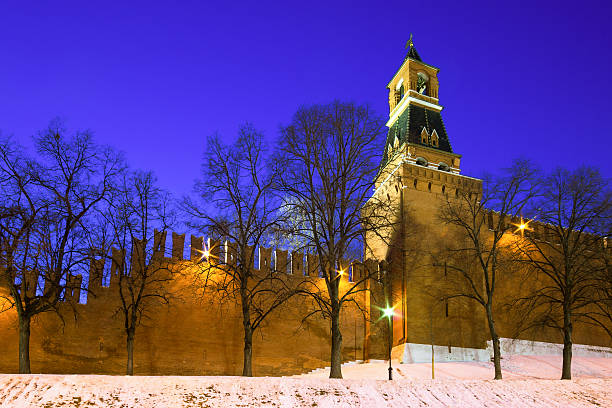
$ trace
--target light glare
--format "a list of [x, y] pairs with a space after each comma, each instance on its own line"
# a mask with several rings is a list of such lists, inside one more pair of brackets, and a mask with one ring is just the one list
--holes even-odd
[[383, 309], [383, 316], [386, 317], [390, 317], [394, 315], [394, 307], [386, 307], [388, 308]]
[[529, 224], [531, 220], [524, 221], [523, 217], [521, 217], [520, 222], [521, 223], [513, 224], [516, 228], [515, 233], [518, 232], [520, 232], [522, 236], [523, 235], [525, 231], [530, 231]]

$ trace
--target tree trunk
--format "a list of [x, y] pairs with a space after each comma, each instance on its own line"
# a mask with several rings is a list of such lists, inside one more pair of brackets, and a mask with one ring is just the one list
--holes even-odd
[[29, 316], [24, 316], [22, 314], [19, 318], [19, 374], [31, 374], [30, 363], [29, 347], [30, 343], [30, 325], [31, 319]]
[[496, 331], [495, 324], [493, 317], [492, 307], [490, 304], [486, 304], [486, 310], [487, 318], [490, 331], [490, 335], [492, 340], [494, 356], [494, 365], [495, 375], [494, 380], [502, 379], [501, 362], [501, 357], [500, 342], [499, 337]]
[[562, 374], [561, 379], [571, 379], [571, 371], [572, 349], [572, 323], [571, 318], [568, 307], [564, 307], [564, 318], [563, 335], [564, 339], [563, 358]]
[[342, 360], [342, 335], [340, 329], [340, 312], [339, 308], [333, 308], [331, 316], [331, 335], [332, 339], [331, 350], [331, 361], [330, 378], [342, 378], [341, 366]]
[[246, 376], [250, 377], [253, 375], [252, 372], [252, 330], [249, 324], [249, 328], [245, 327], [244, 344], [243, 363], [243, 367], [242, 376]]
[[252, 377], [252, 342], [253, 330], [251, 325], [250, 316], [250, 309], [246, 292], [244, 292], [242, 298], [243, 323], [244, 333], [243, 358], [243, 365], [242, 376]]
[[132, 376], [134, 374], [133, 365], [134, 340], [135, 338], [135, 329], [127, 329], [127, 344], [126, 342], [127, 350], [127, 360], [126, 375]]

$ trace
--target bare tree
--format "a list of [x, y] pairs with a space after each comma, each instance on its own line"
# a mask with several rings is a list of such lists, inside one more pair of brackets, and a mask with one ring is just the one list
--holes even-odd
[[[114, 248], [109, 257], [118, 274], [118, 287], [120, 302], [117, 312], [123, 318], [126, 341], [127, 356], [126, 375], [134, 375], [134, 351], [136, 331], [151, 310], [158, 305], [169, 303], [172, 296], [170, 284], [174, 271], [163, 257], [162, 239], [173, 223], [174, 217], [169, 194], [157, 187], [155, 178], [152, 173], [136, 171], [124, 177], [122, 185], [115, 195], [109, 197], [108, 205], [102, 213], [106, 224], [106, 249], [110, 246]], [[103, 250], [103, 254], [109, 254], [109, 250]]]
[[534, 196], [537, 188], [536, 172], [527, 161], [515, 161], [512, 167], [506, 170], [501, 177], [484, 177], [482, 196], [477, 192], [461, 191], [456, 198], [447, 196], [441, 207], [440, 217], [445, 224], [453, 226], [457, 235], [446, 241], [447, 245], [442, 255], [443, 263], [437, 262], [437, 266], [445, 268], [448, 284], [444, 286], [443, 299], [467, 298], [480, 304], [486, 317], [493, 346], [494, 356], [495, 379], [502, 379], [500, 360], [501, 356], [499, 336], [496, 329], [494, 312], [497, 299], [495, 295], [498, 281], [503, 275], [502, 271], [512, 264], [512, 252], [504, 243], [504, 236], [521, 226], [512, 224], [512, 220], [521, 216], [524, 208]]
[[92, 210], [107, 196], [113, 187], [113, 180], [122, 169], [122, 160], [113, 150], [95, 145], [89, 132], [77, 132], [71, 139], [65, 136], [65, 130], [58, 124], [52, 124], [48, 129], [40, 133], [34, 139], [38, 154], [37, 160], [27, 158], [16, 144], [10, 140], [3, 141], [0, 147], [0, 168], [2, 184], [2, 203], [0, 227], [2, 262], [6, 267], [2, 275], [4, 285], [8, 287], [12, 306], [16, 308], [19, 322], [19, 373], [30, 373], [29, 345], [31, 320], [35, 315], [54, 310], [61, 317], [58, 307], [59, 300], [66, 300], [74, 289], [81, 289], [81, 280], [74, 278], [77, 271], [85, 271], [89, 250], [87, 243]]
[[341, 307], [355, 299], [355, 294], [365, 289], [364, 281], [372, 276], [366, 272], [363, 278], [351, 283], [342, 292], [340, 287], [341, 277], [345, 272], [340, 264], [343, 259], [357, 257], [364, 253], [364, 236], [369, 233], [376, 234], [388, 241], [398, 220], [398, 216], [389, 203], [372, 194], [378, 175], [380, 154], [382, 147], [384, 122], [367, 108], [348, 103], [335, 102], [328, 105], [318, 105], [298, 109], [290, 125], [283, 128], [279, 154], [285, 162], [284, 170], [281, 175], [283, 191], [287, 198], [285, 212], [296, 215], [302, 221], [296, 224], [293, 232], [320, 263], [316, 266], [325, 282], [323, 291], [314, 281], [305, 280], [299, 292], [312, 298], [317, 308], [310, 315], [319, 314], [330, 321], [331, 345], [331, 363], [330, 378], [342, 378], [341, 366], [342, 358], [342, 335], [340, 327]]
[[[250, 125], [240, 127], [238, 137], [233, 144], [225, 143], [216, 135], [208, 139], [201, 179], [195, 182], [195, 198], [184, 198], [183, 207], [189, 217], [187, 225], [228, 241], [227, 255], [221, 258], [213, 256], [219, 248], [205, 248], [201, 255], [199, 283], [203, 289], [218, 294], [221, 301], [240, 301], [244, 336], [242, 376], [252, 376], [253, 333], [258, 329], [269, 315], [291, 297], [287, 274], [275, 270], [287, 270], [287, 265], [260, 265], [259, 270], [254, 269], [255, 249], [266, 244], [283, 223], [284, 216], [279, 210], [279, 200], [275, 193], [279, 175], [282, 169], [270, 156], [262, 135]], [[222, 275], [217, 279], [210, 279], [215, 274]]]
[[600, 259], [602, 238], [599, 228], [611, 214], [612, 196], [608, 182], [594, 168], [582, 167], [574, 171], [558, 169], [545, 179], [541, 193], [534, 206], [534, 213], [541, 231], [526, 235], [524, 240], [519, 241], [518, 249], [529, 267], [529, 271], [539, 284], [524, 296], [517, 300], [517, 305], [522, 306], [526, 322], [532, 327], [549, 327], [559, 330], [563, 337], [563, 365], [561, 379], [571, 379], [572, 337], [574, 322], [590, 322], [599, 284], [597, 278], [606, 266]]
[[5, 301], [3, 311], [15, 307], [19, 321], [19, 373], [30, 373], [29, 348], [30, 322], [35, 310], [43, 309], [34, 305], [43, 302], [38, 293], [38, 277], [36, 272], [32, 272], [32, 257], [30, 253], [35, 251], [35, 245], [36, 227], [46, 212], [46, 207], [34, 186], [31, 168], [34, 164], [24, 154], [14, 141], [5, 138], [0, 146], [1, 162], [1, 181], [0, 246], [2, 267], [2, 286], [8, 289], [8, 296], [4, 295]]

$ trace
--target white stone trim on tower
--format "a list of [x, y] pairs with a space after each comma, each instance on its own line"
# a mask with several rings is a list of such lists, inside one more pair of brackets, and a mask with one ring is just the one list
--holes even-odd
[[442, 106], [428, 102], [409, 96], [405, 96], [400, 102], [393, 110], [390, 114], [390, 118], [386, 124], [386, 126], [390, 128], [395, 122], [408, 105], [410, 102], [430, 108], [433, 110], [440, 112], [443, 108]]

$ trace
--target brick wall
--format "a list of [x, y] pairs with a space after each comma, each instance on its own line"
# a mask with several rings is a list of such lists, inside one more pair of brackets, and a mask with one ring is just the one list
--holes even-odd
[[[151, 309], [136, 332], [134, 364], [136, 375], [239, 375], [242, 370], [243, 336], [241, 310], [237, 301], [220, 301], [214, 293], [203, 291], [194, 284], [194, 275], [198, 270], [190, 260], [183, 260], [185, 235], [173, 234], [173, 259], [163, 258], [165, 235], [156, 237], [162, 248], [157, 254], [159, 262], [170, 262], [175, 273], [180, 271], [171, 282], [171, 292], [176, 294], [169, 305], [158, 305]], [[85, 304], [60, 304], [61, 318], [52, 312], [40, 315], [33, 319], [30, 350], [32, 373], [69, 373], [124, 374], [126, 363], [125, 335], [122, 322], [123, 316], [119, 310], [118, 279], [114, 267], [106, 278], [111, 284], [106, 288], [102, 283], [103, 260], [92, 259], [89, 286], [96, 295], [89, 293]], [[307, 298], [294, 298], [272, 313], [254, 335], [253, 372], [255, 376], [296, 374], [329, 365], [330, 342], [329, 335], [329, 322], [317, 316], [302, 322], [303, 318], [313, 307]], [[364, 315], [360, 309], [368, 310], [379, 301], [380, 283], [368, 279], [361, 284], [369, 289], [356, 293], [357, 304], [347, 303], [341, 316], [343, 339], [343, 360], [348, 361], [367, 358], [382, 358], [382, 348], [375, 339], [380, 337], [381, 324]], [[16, 313], [9, 311], [0, 315], [0, 372], [13, 373], [18, 371], [18, 329]], [[281, 271], [294, 283], [306, 279], [323, 282], [321, 278], [304, 276], [308, 269], [304, 254], [291, 254], [281, 251], [273, 257], [270, 249], [262, 248], [259, 254], [259, 262], [269, 264], [272, 257], [280, 265], [281, 259], [290, 259], [295, 270]], [[204, 241], [198, 237], [192, 237], [191, 258], [201, 258], [196, 250]], [[346, 273], [341, 283], [341, 291], [353, 285]], [[355, 267], [350, 275], [357, 279], [364, 272]]]

